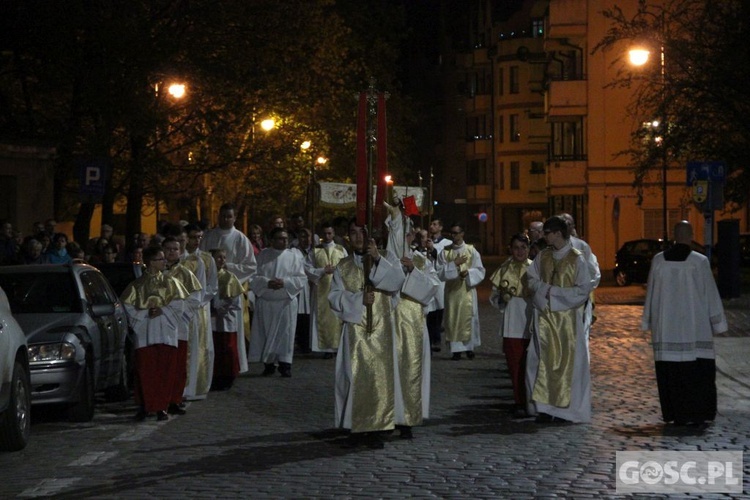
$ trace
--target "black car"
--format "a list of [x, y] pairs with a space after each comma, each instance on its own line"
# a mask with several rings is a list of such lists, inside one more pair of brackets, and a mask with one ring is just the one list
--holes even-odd
[[[626, 242], [618, 251], [616, 255], [615, 262], [614, 277], [618, 286], [626, 286], [632, 283], [647, 283], [651, 262], [654, 256], [665, 249], [663, 244], [663, 240], [647, 239], [640, 239]], [[705, 255], [705, 248], [697, 242], [693, 241], [689, 244], [692, 250]], [[674, 242], [668, 242], [667, 247], [671, 246]]]
[[615, 261], [614, 275], [617, 285], [621, 286], [625, 286], [631, 283], [644, 283], [647, 281], [652, 258], [664, 249], [662, 240], [646, 239], [639, 239], [624, 243], [621, 248], [617, 251]]

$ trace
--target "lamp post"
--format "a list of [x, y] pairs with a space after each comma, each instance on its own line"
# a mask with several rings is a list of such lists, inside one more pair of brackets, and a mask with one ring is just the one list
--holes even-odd
[[[654, 141], [661, 150], [662, 204], [663, 225], [662, 229], [663, 237], [663, 244], [667, 245], [669, 239], [668, 216], [668, 197], [667, 193], [668, 187], [668, 162], [666, 144], [666, 136], [668, 124], [665, 107], [666, 105], [666, 92], [665, 53], [663, 44], [660, 44], [659, 58], [660, 68], [661, 100], [661, 120], [654, 120], [649, 125], [656, 133], [661, 127], [661, 134], [654, 137]], [[636, 47], [628, 51], [629, 61], [634, 66], [643, 66], [648, 63], [651, 53], [647, 48], [640, 47]]]

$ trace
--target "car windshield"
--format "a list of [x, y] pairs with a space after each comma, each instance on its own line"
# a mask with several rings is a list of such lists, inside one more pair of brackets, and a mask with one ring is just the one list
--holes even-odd
[[68, 273], [24, 273], [0, 274], [0, 286], [5, 291], [14, 314], [35, 313], [49, 313], [82, 312], [82, 306], [74, 285], [72, 276]]

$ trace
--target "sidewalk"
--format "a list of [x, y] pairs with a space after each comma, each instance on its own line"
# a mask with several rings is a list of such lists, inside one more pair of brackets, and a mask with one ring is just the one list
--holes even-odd
[[[729, 327], [728, 331], [714, 337], [717, 370], [718, 374], [716, 382], [718, 392], [726, 397], [729, 408], [740, 410], [750, 410], [750, 295], [744, 295], [738, 298], [722, 300]], [[642, 305], [645, 298], [645, 285], [632, 285], [627, 287], [607, 286], [600, 287], [596, 291], [597, 304]]]

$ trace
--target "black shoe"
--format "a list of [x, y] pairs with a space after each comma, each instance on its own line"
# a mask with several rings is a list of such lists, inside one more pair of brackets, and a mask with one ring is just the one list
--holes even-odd
[[455, 361], [461, 360], [461, 354], [460, 352], [456, 352], [455, 354], [454, 352], [451, 359]]
[[475, 357], [475, 353], [472, 351], [467, 351], [466, 353], [467, 357], [469, 360], [473, 360]]
[[133, 419], [138, 422], [141, 422], [145, 420], [148, 414], [145, 410], [141, 409], [134, 415]]
[[274, 374], [276, 370], [276, 366], [272, 363], [267, 363], [263, 372], [262, 371], [262, 376], [269, 376]]
[[513, 409], [512, 414], [512, 418], [515, 419], [524, 419], [529, 417], [529, 415], [525, 408], [521, 407], [517, 407]]
[[366, 435], [363, 433], [352, 433], [343, 441], [342, 446], [349, 449], [357, 448], [365, 445], [366, 439]]
[[433, 344], [431, 347], [431, 351], [434, 352], [441, 352], [441, 348], [439, 344]]
[[323, 355], [323, 359], [332, 359], [334, 357], [332, 352], [325, 352]]
[[544, 413], [540, 413], [536, 416], [535, 421], [537, 423], [550, 423], [552, 422], [554, 417], [548, 414]]
[[181, 408], [178, 404], [172, 403], [171, 403], [168, 408], [167, 412], [168, 414], [179, 415], [184, 415], [187, 413], [185, 409]]
[[166, 411], [165, 411], [162, 410], [157, 412], [157, 421], [165, 421], [169, 420], [169, 417]]
[[400, 432], [400, 438], [409, 440], [413, 439], [413, 435], [412, 428], [409, 426], [397, 426], [397, 430], [398, 428]]
[[379, 432], [373, 432], [367, 434], [365, 442], [366, 446], [370, 449], [384, 449], [384, 436]]
[[291, 377], [291, 364], [289, 363], [279, 363], [279, 371], [282, 377], [289, 378]]

